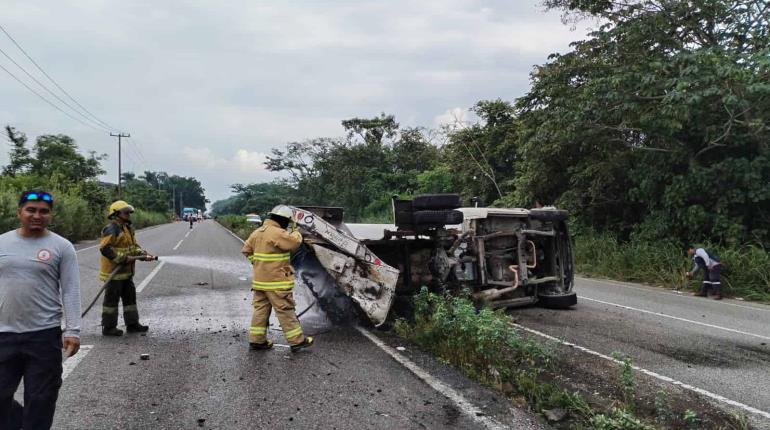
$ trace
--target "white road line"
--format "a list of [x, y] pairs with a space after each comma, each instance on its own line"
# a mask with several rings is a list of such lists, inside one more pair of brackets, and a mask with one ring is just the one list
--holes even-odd
[[693, 324], [721, 330], [744, 335], [755, 337], [766, 340], [770, 340], [770, 337], [725, 327], [701, 322], [678, 317], [658, 312], [617, 304], [587, 297], [581, 295], [579, 300], [586, 300], [613, 306], [638, 312], [659, 316]]
[[192, 230], [188, 231], [185, 235], [185, 239], [186, 238], [190, 235], [191, 231]]
[[[631, 367], [635, 370], [657, 379], [697, 393], [717, 401], [742, 409], [751, 413], [759, 415], [766, 418], [770, 418], [770, 412], [764, 411], [725, 397], [715, 393], [685, 383], [647, 369], [632, 365]], [[555, 337], [536, 330], [525, 327], [515, 323], [511, 323], [512, 326], [522, 330], [545, 338], [558, 343], [610, 361], [617, 364], [623, 364], [623, 362], [612, 357], [576, 344], [559, 339]]]
[[176, 251], [182, 243], [184, 239], [180, 240], [176, 245], [176, 246], [173, 247], [173, 250]]
[[[625, 282], [599, 279], [592, 278], [576, 277], [577, 280], [597, 283], [615, 287], [620, 286], [627, 288], [658, 294], [660, 293], [695, 300], [701, 300], [701, 299], [690, 297], [689, 295], [673, 292], [670, 289], [657, 287], [644, 287]], [[729, 306], [765, 312], [770, 312], [770, 307], [761, 305], [754, 306], [744, 305], [723, 300], [720, 302], [714, 304], [721, 306]]]
[[217, 224], [224, 229], [231, 235], [235, 238], [242, 243], [245, 243], [245, 241], [235, 234], [229, 229], [218, 223]]
[[98, 244], [96, 245], [95, 245], [84, 248], [77, 250], [76, 249], [76, 253], [78, 253], [91, 249], [95, 248], [99, 246], [99, 244]]
[[459, 410], [474, 421], [486, 428], [491, 429], [504, 429], [508, 427], [486, 416], [484, 412], [467, 400], [458, 392], [451, 387], [438, 380], [411, 361], [383, 342], [377, 337], [365, 329], [357, 327], [359, 331], [376, 345], [409, 370], [435, 390], [455, 403]]
[[77, 354], [72, 357], [68, 358], [63, 362], [63, 366], [62, 379], [66, 379], [69, 375], [79, 363], [90, 352], [94, 345], [81, 345], [79, 350]]
[[165, 264], [165, 261], [161, 261], [150, 273], [141, 283], [136, 289], [136, 292], [139, 293], [144, 289]]

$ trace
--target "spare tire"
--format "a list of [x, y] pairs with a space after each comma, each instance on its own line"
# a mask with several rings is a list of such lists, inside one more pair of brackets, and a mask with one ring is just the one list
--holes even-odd
[[415, 197], [412, 201], [412, 205], [415, 210], [430, 210], [449, 209], [453, 209], [461, 207], [461, 200], [459, 194], [423, 194]]
[[418, 211], [413, 214], [414, 223], [417, 225], [436, 225], [457, 224], [461, 224], [463, 221], [463, 213], [456, 210], [424, 210], [422, 211]]
[[529, 214], [530, 218], [539, 220], [544, 221], [553, 221], [551, 222], [566, 221], [568, 218], [568, 213], [566, 210], [554, 209], [530, 209]]
[[395, 211], [395, 223], [398, 227], [398, 225], [410, 225], [414, 223], [413, 218], [413, 212], [403, 211]]

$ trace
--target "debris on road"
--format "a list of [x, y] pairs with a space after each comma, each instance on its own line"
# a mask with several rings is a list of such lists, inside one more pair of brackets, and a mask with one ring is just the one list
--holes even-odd
[[149, 360], [149, 355], [150, 354], [144, 353], [140, 355], [140, 359], [143, 360]]

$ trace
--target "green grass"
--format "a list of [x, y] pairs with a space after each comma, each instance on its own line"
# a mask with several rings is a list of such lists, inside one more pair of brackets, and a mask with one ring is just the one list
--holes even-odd
[[222, 215], [217, 217], [217, 221], [222, 225], [234, 233], [245, 241], [248, 237], [258, 226], [257, 224], [246, 222], [246, 215]]
[[[575, 238], [576, 269], [579, 273], [590, 276], [602, 277], [625, 281], [639, 282], [679, 289], [699, 287], [699, 280], [688, 281], [684, 275], [692, 266], [692, 260], [687, 257], [684, 248], [672, 242], [648, 243], [634, 240], [621, 242], [611, 235], [590, 233], [580, 235]], [[748, 245], [739, 249], [716, 246], [706, 244], [705, 247], [720, 257], [725, 267], [722, 278], [724, 293], [728, 295], [742, 297], [749, 300], [770, 301], [770, 253], [758, 246]]]

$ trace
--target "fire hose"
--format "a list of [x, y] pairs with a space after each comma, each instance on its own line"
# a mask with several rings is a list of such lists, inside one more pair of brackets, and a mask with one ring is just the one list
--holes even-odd
[[[91, 302], [83, 312], [82, 311], [81, 318], [83, 318], [89, 312], [98, 300], [102, 293], [103, 293], [119, 270], [125, 266], [124, 264], [120, 264], [112, 271], [106, 279], [103, 285], [100, 289], [97, 294]], [[159, 257], [155, 256], [145, 256], [143, 261], [157, 261]]]

